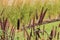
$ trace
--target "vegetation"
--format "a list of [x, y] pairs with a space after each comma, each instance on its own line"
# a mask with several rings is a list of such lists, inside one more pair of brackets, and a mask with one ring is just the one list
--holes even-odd
[[60, 40], [60, 7], [59, 9], [60, 5], [60, 1], [59, 0], [57, 1], [50, 1], [46, 0], [42, 3], [43, 2], [38, 0], [33, 3], [33, 2], [28, 0], [24, 2], [25, 1], [16, 1], [18, 2], [14, 1], [13, 1], [12, 5], [8, 5], [8, 3], [4, 4], [3, 5], [2, 0], [0, 0], [0, 40]]

